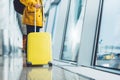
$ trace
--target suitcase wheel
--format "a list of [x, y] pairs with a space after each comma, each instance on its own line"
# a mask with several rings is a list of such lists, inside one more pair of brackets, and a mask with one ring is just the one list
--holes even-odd
[[49, 67], [53, 66], [52, 65], [52, 63], [50, 62], [48, 62]]
[[27, 67], [31, 67], [32, 65], [32, 63], [31, 62], [27, 62]]

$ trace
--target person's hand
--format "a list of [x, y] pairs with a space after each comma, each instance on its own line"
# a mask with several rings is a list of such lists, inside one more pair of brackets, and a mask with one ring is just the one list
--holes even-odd
[[39, 4], [35, 4], [35, 8], [42, 8], [42, 5]]

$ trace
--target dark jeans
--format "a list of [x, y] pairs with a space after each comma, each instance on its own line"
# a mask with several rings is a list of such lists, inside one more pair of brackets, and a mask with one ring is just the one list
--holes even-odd
[[[27, 25], [27, 35], [30, 33], [35, 31], [35, 27], [30, 25]], [[36, 32], [39, 32], [40, 31], [40, 27], [36, 27]]]

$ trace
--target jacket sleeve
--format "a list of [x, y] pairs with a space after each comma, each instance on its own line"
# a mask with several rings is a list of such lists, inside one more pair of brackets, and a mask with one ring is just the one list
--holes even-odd
[[36, 3], [38, 3], [34, 0], [20, 0], [20, 2], [26, 6], [35, 6]]

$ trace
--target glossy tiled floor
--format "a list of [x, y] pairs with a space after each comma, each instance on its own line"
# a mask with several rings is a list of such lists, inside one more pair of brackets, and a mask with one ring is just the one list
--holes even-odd
[[34, 67], [24, 68], [21, 75], [20, 80], [94, 80], [89, 78], [73, 73], [58, 67], [54, 66], [51, 68], [46, 68], [40, 67], [42, 68], [38, 67]]
[[4, 56], [2, 57], [1, 55], [0, 60], [1, 58], [0, 62], [1, 60], [0, 65], [0, 80], [94, 80], [87, 77], [80, 75], [76, 73], [73, 73], [58, 66], [53, 65], [52, 67], [47, 66], [47, 65], [40, 67], [41, 66], [37, 67], [23, 67], [23, 60], [21, 52], [20, 54], [19, 52], [16, 56], [16, 53], [12, 53], [8, 56]]

